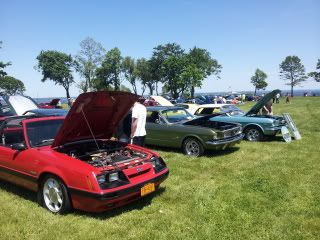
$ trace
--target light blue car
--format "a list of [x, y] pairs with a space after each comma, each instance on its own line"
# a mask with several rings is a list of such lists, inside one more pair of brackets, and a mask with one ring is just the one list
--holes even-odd
[[245, 139], [252, 141], [260, 141], [266, 136], [275, 136], [276, 134], [281, 132], [281, 128], [286, 125], [286, 121], [282, 116], [264, 115], [260, 113], [260, 110], [274, 97], [281, 92], [279, 89], [271, 91], [262, 98], [246, 113], [241, 110], [235, 106], [233, 107], [236, 108], [224, 113], [223, 113], [211, 118], [211, 120], [225, 122], [240, 123], [243, 128], [243, 132], [245, 135]]

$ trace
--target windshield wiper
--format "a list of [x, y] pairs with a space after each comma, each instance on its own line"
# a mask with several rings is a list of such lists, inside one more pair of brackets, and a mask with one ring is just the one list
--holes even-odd
[[46, 139], [42, 140], [39, 142], [33, 145], [36, 146], [42, 146], [49, 145], [55, 140], [53, 139]]

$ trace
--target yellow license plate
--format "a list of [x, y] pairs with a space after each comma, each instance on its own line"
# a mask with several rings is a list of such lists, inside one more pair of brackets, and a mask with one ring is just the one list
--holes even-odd
[[141, 188], [141, 196], [144, 196], [155, 191], [155, 184], [153, 183], [149, 183], [147, 184]]

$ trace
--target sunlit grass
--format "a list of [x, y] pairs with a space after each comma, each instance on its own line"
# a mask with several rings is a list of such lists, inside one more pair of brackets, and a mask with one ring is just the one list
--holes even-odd
[[[100, 214], [89, 214], [77, 211], [64, 216], [54, 215], [37, 205], [35, 194], [0, 180], [0, 239], [319, 239], [320, 233], [320, 163], [319, 159], [320, 133], [320, 97], [295, 97], [290, 105], [282, 103], [273, 105], [275, 114], [290, 113], [302, 135], [302, 140], [285, 143], [280, 136], [263, 142], [255, 143], [243, 141], [234, 148], [227, 151], [211, 152], [200, 158], [188, 158], [177, 150], [167, 149], [157, 149], [166, 160], [171, 172], [169, 177], [160, 191], [129, 206]], [[239, 107], [246, 110], [252, 105], [250, 103]]]

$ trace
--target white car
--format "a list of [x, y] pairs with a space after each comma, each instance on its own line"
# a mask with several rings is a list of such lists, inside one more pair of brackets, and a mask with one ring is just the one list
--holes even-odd
[[193, 110], [192, 114], [198, 116], [203, 116], [212, 114], [217, 113], [225, 113], [230, 112], [235, 113], [243, 113], [243, 111], [233, 104], [205, 104], [201, 105], [198, 105], [198, 107], [193, 109]]

